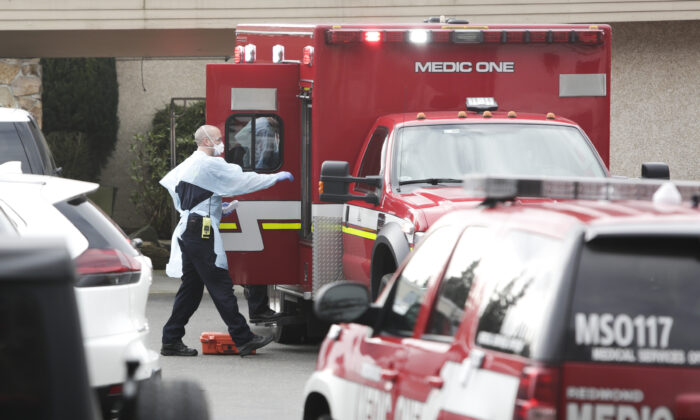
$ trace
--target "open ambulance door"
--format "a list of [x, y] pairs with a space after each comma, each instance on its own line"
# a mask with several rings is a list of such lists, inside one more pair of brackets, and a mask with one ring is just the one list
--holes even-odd
[[228, 162], [240, 165], [244, 171], [262, 173], [291, 172], [296, 179], [292, 182], [281, 182], [265, 190], [232, 198], [240, 201], [236, 212], [222, 218], [220, 230], [227, 255], [230, 273], [235, 284], [298, 284], [298, 267], [301, 220], [300, 132], [299, 79], [299, 64], [213, 64], [207, 66], [207, 90], [206, 111], [207, 123], [219, 127], [224, 137], [225, 147], [224, 157]]

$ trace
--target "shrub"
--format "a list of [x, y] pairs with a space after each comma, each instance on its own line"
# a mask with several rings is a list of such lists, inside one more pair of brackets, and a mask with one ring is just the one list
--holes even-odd
[[[100, 172], [105, 165], [116, 146], [118, 126], [118, 85], [114, 58], [55, 58], [41, 60], [42, 76], [43, 130], [47, 137], [58, 166], [62, 166], [66, 177], [70, 176], [89, 181], [98, 181]], [[62, 150], [77, 146], [80, 148], [73, 151]]]
[[[130, 177], [136, 182], [137, 188], [131, 195], [131, 201], [142, 213], [161, 238], [169, 238], [172, 232], [170, 220], [172, 201], [170, 195], [159, 183], [160, 179], [171, 169], [170, 160], [170, 130], [169, 105], [155, 113], [152, 123], [152, 130], [144, 134], [136, 134], [130, 147], [133, 156]], [[199, 126], [205, 123], [205, 107], [203, 101], [194, 103], [186, 108], [176, 107], [177, 115], [183, 114], [177, 120], [176, 135], [177, 163], [181, 162], [195, 150], [194, 133]]]

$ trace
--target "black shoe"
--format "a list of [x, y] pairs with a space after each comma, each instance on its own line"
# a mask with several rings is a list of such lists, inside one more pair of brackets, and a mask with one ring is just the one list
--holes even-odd
[[246, 343], [242, 345], [238, 346], [239, 354], [240, 356], [244, 356], [249, 355], [252, 351], [260, 348], [268, 344], [273, 340], [273, 336], [265, 336], [255, 335], [252, 339]]
[[267, 308], [261, 312], [254, 314], [249, 314], [250, 322], [254, 323], [267, 322], [276, 320], [280, 318], [284, 317], [284, 313], [278, 313], [269, 308]]
[[175, 343], [163, 343], [161, 349], [161, 355], [168, 356], [197, 356], [198, 352], [196, 349], [187, 347], [184, 343], [180, 342]]

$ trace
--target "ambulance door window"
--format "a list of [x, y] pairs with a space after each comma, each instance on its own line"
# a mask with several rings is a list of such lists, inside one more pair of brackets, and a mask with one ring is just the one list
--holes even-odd
[[[372, 175], [379, 175], [383, 174], [383, 163], [384, 161], [386, 140], [388, 136], [388, 128], [380, 126], [373, 133], [364, 156], [358, 173], [358, 177], [364, 177]], [[377, 187], [356, 182], [354, 190], [361, 193], [375, 192]]]
[[440, 284], [423, 338], [430, 339], [443, 340], [447, 337], [452, 338], [460, 326], [465, 310], [465, 304], [471, 289], [475, 275], [483, 254], [489, 243], [492, 235], [487, 227], [474, 226], [468, 228], [459, 240]]
[[264, 172], [273, 172], [281, 168], [282, 158], [282, 121], [278, 116], [270, 114], [234, 114], [227, 120], [226, 129], [226, 145], [225, 158], [227, 162], [237, 164], [247, 171]]
[[448, 227], [444, 227], [433, 232], [423, 240], [419, 249], [413, 254], [401, 273], [395, 284], [390, 297], [387, 302], [384, 330], [390, 334], [401, 336], [412, 336], [419, 312], [430, 284], [430, 280], [436, 277], [442, 270], [461, 231]]

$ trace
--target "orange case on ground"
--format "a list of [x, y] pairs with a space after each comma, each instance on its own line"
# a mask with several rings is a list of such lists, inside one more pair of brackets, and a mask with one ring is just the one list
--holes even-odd
[[[202, 344], [202, 354], [238, 354], [238, 349], [228, 333], [214, 332], [203, 332], [200, 337], [200, 340]], [[256, 354], [255, 349], [250, 354]]]

